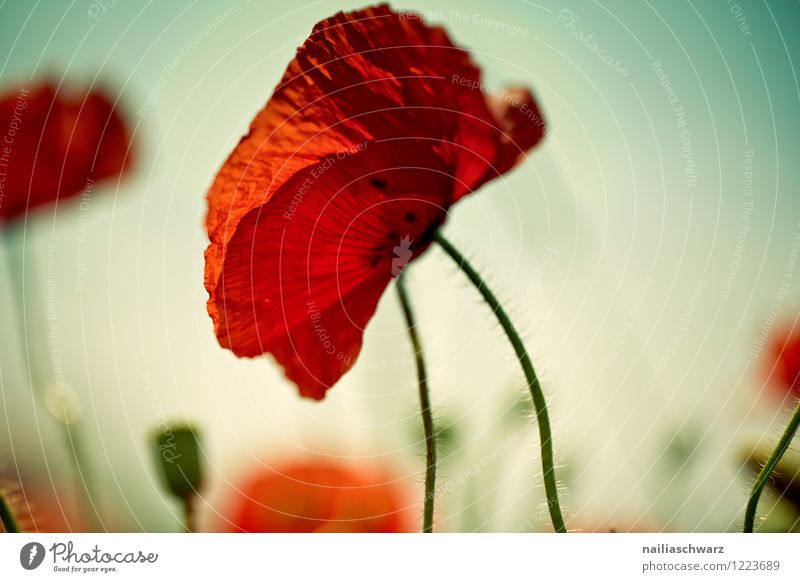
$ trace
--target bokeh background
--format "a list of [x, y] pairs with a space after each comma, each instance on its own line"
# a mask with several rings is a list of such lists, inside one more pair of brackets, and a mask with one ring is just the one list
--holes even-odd
[[[732, 531], [739, 528], [753, 473], [742, 464], [749, 450], [774, 443], [794, 402], [768, 381], [768, 350], [760, 351], [758, 340], [795, 327], [800, 310], [798, 250], [800, 231], [800, 91], [794, 63], [800, 58], [800, 6], [797, 2], [435, 1], [393, 3], [393, 8], [419, 10], [472, 52], [490, 86], [532, 86], [552, 133], [522, 166], [455, 206], [445, 231], [482, 271], [510, 308], [538, 367], [550, 404], [568, 527], [581, 530]], [[128, 178], [94, 189], [89, 204], [65, 204], [31, 213], [15, 243], [23, 246], [27, 288], [24, 312], [15, 306], [7, 275], [0, 276], [0, 476], [20, 486], [33, 506], [75, 530], [86, 526], [73, 501], [80, 497], [62, 428], [32, 394], [24, 362], [29, 355], [40, 377], [65, 380], [76, 390], [84, 410], [79, 429], [104, 528], [116, 531], [173, 531], [180, 528], [181, 508], [163, 492], [155, 468], [150, 435], [158, 424], [190, 422], [201, 428], [207, 478], [198, 510], [200, 529], [220, 529], [231, 489], [260, 465], [308, 454], [386, 469], [408, 492], [408, 503], [421, 514], [423, 457], [413, 361], [395, 293], [386, 293], [368, 329], [359, 363], [321, 403], [301, 400], [270, 357], [242, 361], [218, 346], [205, 307], [203, 272], [205, 190], [315, 23], [339, 10], [363, 7], [363, 2], [252, 1], [3, 2], [0, 6], [0, 86], [6, 92], [47, 79], [103, 88], [119, 100], [135, 131], [135, 168]], [[433, 247], [408, 273], [427, 354], [437, 423], [448, 430], [441, 454], [436, 529], [443, 531], [548, 531], [536, 434], [518, 364], [489, 311], [443, 253]], [[786, 519], [772, 497], [760, 508], [778, 528]], [[27, 322], [28, 345], [22, 345], [14, 329], [21, 317]]]

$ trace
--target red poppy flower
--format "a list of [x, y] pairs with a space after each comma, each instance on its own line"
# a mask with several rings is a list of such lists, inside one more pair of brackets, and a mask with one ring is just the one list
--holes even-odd
[[130, 133], [112, 102], [103, 93], [96, 91], [68, 96], [51, 85], [46, 84], [35, 88], [10, 92], [0, 97], [0, 131], [2, 135], [0, 146], [0, 219], [13, 219], [40, 205], [77, 195], [87, 187], [87, 183], [117, 176], [130, 165]]
[[310, 460], [290, 464], [283, 467], [264, 469], [253, 477], [238, 493], [232, 505], [233, 510], [227, 530], [250, 532], [353, 532], [372, 533], [413, 531], [412, 523], [407, 509], [410, 505], [401, 486], [380, 473], [360, 468], [356, 470], [345, 465]]
[[789, 393], [800, 398], [800, 332], [795, 327], [777, 334], [771, 348], [771, 357], [768, 364], [770, 377], [776, 387], [780, 386], [783, 394]]
[[241, 356], [253, 357], [271, 352], [304, 396], [319, 399], [353, 365], [361, 349], [363, 331], [389, 281], [429, 246], [434, 232], [444, 221], [451, 204], [511, 168], [543, 137], [544, 125], [529, 91], [517, 88], [488, 97], [481, 90], [480, 72], [465, 51], [454, 46], [442, 28], [427, 26], [418, 14], [397, 14], [384, 5], [346, 14], [340, 13], [319, 23], [297, 53], [265, 108], [254, 118], [249, 131], [223, 165], [209, 192], [206, 224], [211, 243], [206, 252], [205, 284], [210, 296], [208, 306], [220, 344]]

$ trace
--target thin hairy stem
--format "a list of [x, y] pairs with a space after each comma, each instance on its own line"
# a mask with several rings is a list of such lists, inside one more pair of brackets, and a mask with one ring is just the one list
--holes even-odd
[[744, 528], [744, 533], [752, 533], [754, 529], [755, 516], [760, 496], [767, 483], [782, 457], [790, 445], [800, 425], [800, 402], [799, 402], [790, 420], [788, 425], [780, 439], [776, 448], [768, 460], [762, 468], [755, 483], [748, 502], [745, 513]]
[[413, 347], [416, 364], [418, 380], [418, 388], [424, 434], [426, 457], [425, 484], [425, 493], [423, 515], [423, 533], [432, 533], [436, 472], [436, 448], [434, 427], [430, 400], [427, 383], [427, 375], [422, 345], [416, 329], [416, 320], [405, 285], [405, 274], [401, 273], [397, 280], [396, 288], [404, 316], [407, 324], [409, 336]]
[[481, 294], [492, 310], [510, 342], [524, 372], [532, 398], [536, 414], [540, 438], [541, 458], [545, 490], [549, 512], [555, 531], [561, 533], [566, 532], [565, 526], [559, 502], [554, 463], [554, 459], [550, 423], [544, 394], [530, 358], [522, 340], [506, 312], [497, 298], [479, 274], [466, 259], [438, 230], [434, 236], [435, 240], [456, 263]]

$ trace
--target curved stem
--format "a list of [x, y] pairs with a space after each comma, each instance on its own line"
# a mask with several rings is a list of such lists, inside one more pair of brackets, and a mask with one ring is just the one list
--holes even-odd
[[744, 533], [752, 533], [754, 528], [755, 514], [760, 496], [770, 477], [783, 455], [789, 447], [795, 434], [800, 426], [800, 401], [788, 425], [780, 439], [776, 448], [760, 472], [754, 486], [745, 511]]
[[418, 388], [424, 434], [426, 456], [425, 491], [422, 533], [432, 533], [433, 519], [436, 471], [436, 448], [434, 427], [431, 406], [427, 384], [427, 375], [421, 342], [416, 330], [416, 323], [414, 313], [405, 286], [405, 276], [402, 272], [397, 281], [396, 286], [403, 313], [405, 317], [415, 357], [418, 379]]
[[9, 504], [6, 500], [2, 493], [0, 493], [0, 521], [5, 529], [6, 533], [19, 533], [22, 531], [19, 524], [14, 515]]
[[539, 432], [544, 484], [549, 512], [555, 531], [563, 534], [566, 530], [560, 507], [555, 473], [551, 431], [546, 403], [541, 386], [526, 348], [509, 317], [496, 297], [477, 272], [466, 259], [438, 230], [434, 235], [434, 239], [457, 264], [481, 294], [494, 313], [513, 347], [525, 375], [535, 408]]

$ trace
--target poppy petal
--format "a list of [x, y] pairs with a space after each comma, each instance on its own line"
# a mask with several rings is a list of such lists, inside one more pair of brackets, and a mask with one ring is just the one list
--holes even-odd
[[[255, 117], [250, 129], [220, 170], [209, 192], [206, 225], [211, 242], [207, 250], [205, 281], [209, 296], [208, 308], [220, 343], [238, 355], [252, 357], [271, 352], [303, 395], [319, 399], [352, 366], [361, 348], [363, 332], [385, 288], [406, 262], [424, 252], [453, 202], [511, 168], [542, 136], [543, 125], [529, 93], [519, 93], [520, 103], [496, 108], [481, 92], [480, 73], [465, 50], [454, 47], [442, 28], [426, 26], [419, 16], [393, 13], [386, 5], [331, 17], [319, 23], [298, 52], [266, 107]], [[522, 113], [523, 104], [537, 113], [535, 119]]]
[[421, 184], [428, 184], [434, 192], [447, 190], [451, 178], [435, 166], [441, 162], [430, 146], [397, 149], [394, 143], [387, 141], [368, 145], [363, 151], [340, 159], [332, 157], [294, 175], [275, 194], [270, 203], [247, 213], [227, 247], [228, 256], [237, 260], [226, 260], [214, 302], [209, 305], [221, 344], [244, 356], [256, 356], [270, 351], [285, 368], [287, 376], [300, 387], [302, 395], [319, 399], [353, 364], [359, 352], [364, 329], [388, 283], [406, 263], [425, 250], [430, 242], [431, 226], [443, 222], [447, 202], [414, 190]]
[[76, 195], [85, 189], [88, 183], [120, 175], [131, 163], [130, 143], [131, 135], [122, 117], [112, 102], [102, 93], [97, 91], [66, 97], [48, 83], [32, 89], [6, 94], [0, 101], [0, 124], [13, 130], [4, 165], [8, 165], [0, 211], [0, 218], [13, 219], [38, 206]]
[[305, 533], [318, 532], [353, 532], [370, 533], [411, 531], [412, 527], [404, 488], [392, 480], [384, 473], [371, 467], [354, 468], [347, 465], [318, 459], [306, 459], [273, 468], [263, 469], [254, 475], [235, 496], [230, 527], [233, 531]]

